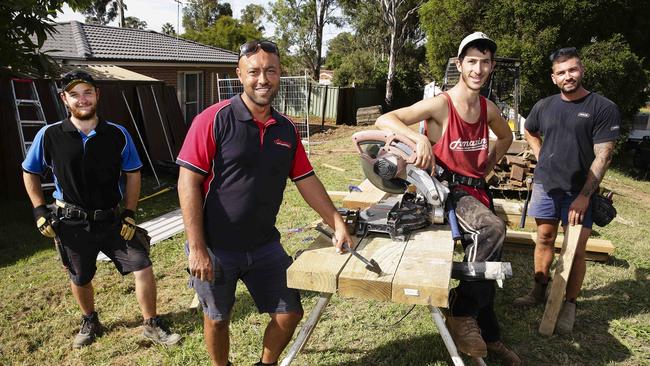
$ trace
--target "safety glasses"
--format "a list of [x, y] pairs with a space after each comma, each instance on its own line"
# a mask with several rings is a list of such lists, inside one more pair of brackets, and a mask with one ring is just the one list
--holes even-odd
[[578, 56], [577, 50], [576, 47], [564, 47], [566, 48], [561, 48], [553, 52], [549, 57], [550, 61], [553, 62], [558, 58], [562, 56], [570, 56], [568, 57]]
[[277, 45], [273, 42], [266, 40], [254, 40], [241, 45], [240, 48], [239, 59], [243, 56], [248, 56], [257, 52], [260, 48], [266, 52], [275, 54], [279, 56], [279, 51]]

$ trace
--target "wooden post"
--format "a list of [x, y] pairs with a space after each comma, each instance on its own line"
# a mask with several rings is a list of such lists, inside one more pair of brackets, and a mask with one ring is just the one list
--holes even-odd
[[567, 283], [571, 270], [578, 242], [583, 225], [574, 225], [576, 226], [567, 225], [562, 249], [555, 272], [542, 319], [539, 328], [541, 334], [549, 336], [553, 334], [557, 320], [564, 298]]

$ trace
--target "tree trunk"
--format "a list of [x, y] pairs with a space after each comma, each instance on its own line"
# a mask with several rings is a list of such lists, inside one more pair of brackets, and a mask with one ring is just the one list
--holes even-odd
[[391, 34], [391, 38], [389, 54], [389, 61], [386, 85], [385, 101], [387, 108], [391, 108], [393, 101], [393, 82], [395, 71], [396, 56], [397, 50], [396, 33], [394, 30]]

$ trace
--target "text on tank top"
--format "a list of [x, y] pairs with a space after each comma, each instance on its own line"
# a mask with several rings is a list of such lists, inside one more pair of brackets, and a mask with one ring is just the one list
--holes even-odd
[[432, 149], [436, 160], [436, 164], [440, 164], [443, 168], [468, 177], [479, 178], [483, 177], [488, 158], [488, 149], [489, 135], [487, 117], [487, 105], [484, 97], [480, 95], [480, 115], [477, 123], [468, 123], [461, 118], [454, 106], [450, 96], [445, 92], [444, 94], [447, 99], [448, 107], [448, 121], [447, 128]]

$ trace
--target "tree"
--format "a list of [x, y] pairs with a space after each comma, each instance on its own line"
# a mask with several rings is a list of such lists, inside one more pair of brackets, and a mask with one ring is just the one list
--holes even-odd
[[44, 75], [56, 75], [56, 64], [50, 56], [39, 51], [47, 37], [57, 32], [52, 24], [56, 15], [66, 3], [74, 10], [79, 10], [89, 5], [90, 0], [5, 0], [0, 3], [0, 19], [4, 19], [0, 23], [0, 48], [0, 65], [8, 67], [14, 72], [39, 74]]
[[[548, 55], [559, 47], [574, 46], [582, 53], [586, 69], [585, 87], [597, 90], [610, 99], [617, 101], [625, 119], [629, 120], [629, 111], [636, 111], [644, 98], [644, 89], [648, 84], [646, 72], [631, 72], [632, 78], [621, 73], [620, 67], [614, 67], [614, 63], [621, 63], [631, 70], [641, 70], [643, 59], [647, 63], [650, 53], [646, 35], [650, 17], [650, 9], [646, 1], [622, 0], [570, 0], [559, 2], [552, 0], [542, 0], [531, 2], [504, 0], [483, 1], [443, 0], [429, 0], [420, 10], [421, 26], [426, 34], [427, 57], [433, 73], [440, 81], [448, 58], [456, 55], [458, 42], [466, 35], [477, 30], [484, 31], [498, 43], [497, 55], [522, 59], [521, 78], [521, 99], [520, 113], [525, 116], [536, 101], [545, 96], [559, 92], [550, 79], [551, 65]], [[592, 56], [600, 61], [591, 61]]]
[[256, 4], [248, 4], [241, 12], [240, 21], [243, 23], [247, 23], [252, 24], [256, 27], [259, 32], [264, 32], [265, 28], [262, 24], [262, 21], [267, 15], [265, 8], [263, 6]]
[[323, 30], [327, 24], [340, 26], [343, 20], [333, 15], [336, 4], [336, 0], [276, 0], [271, 6], [270, 20], [275, 24], [275, 35], [281, 48], [285, 50], [294, 49], [303, 67], [309, 70], [313, 78], [318, 79], [322, 62]]
[[172, 36], [176, 36], [176, 32], [174, 27], [171, 23], [167, 22], [168, 23], [163, 24], [161, 29], [161, 33]]
[[232, 17], [233, 13], [230, 4], [226, 2], [221, 4], [215, 0], [190, 0], [183, 9], [183, 14], [182, 23], [187, 32], [201, 32], [215, 24], [218, 18], [222, 16], [227, 16]]
[[220, 16], [212, 26], [200, 32], [188, 32], [182, 35], [185, 38], [205, 44], [238, 52], [240, 45], [248, 41], [261, 38], [261, 32], [257, 30], [253, 24], [247, 23], [243, 23], [229, 16]]
[[[80, 12], [86, 16], [85, 21], [86, 23], [93, 24], [105, 25], [114, 20], [117, 16], [119, 11], [118, 8], [118, 0], [92, 0], [89, 5], [82, 9]], [[124, 3], [124, 9], [126, 9], [126, 5]]]
[[[386, 81], [386, 87], [385, 102], [387, 106], [391, 106], [393, 101], [393, 84], [395, 76], [398, 57], [400, 52], [405, 45], [412, 42], [417, 42], [422, 39], [422, 34], [419, 28], [418, 10], [421, 6], [424, 0], [374, 0], [370, 1], [356, 0], [345, 0], [345, 8], [350, 12], [376, 14], [385, 25], [389, 35], [388, 48], [388, 67]], [[369, 15], [365, 15], [362, 19], [367, 19]]]
[[146, 29], [147, 27], [147, 23], [146, 21], [142, 21], [138, 18], [133, 16], [129, 16], [124, 18], [124, 28], [141, 29]]

